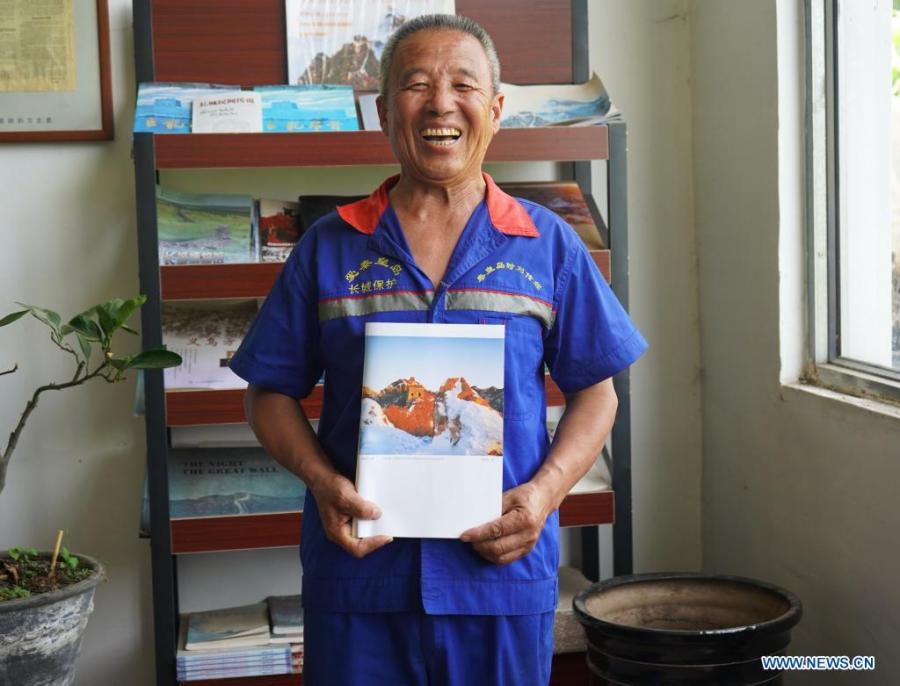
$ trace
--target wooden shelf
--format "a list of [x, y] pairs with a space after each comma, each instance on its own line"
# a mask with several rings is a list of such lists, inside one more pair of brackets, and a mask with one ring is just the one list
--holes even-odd
[[[179, 554], [297, 546], [299, 542], [302, 519], [302, 512], [289, 513], [246, 515], [184, 519], [172, 519], [171, 524], [172, 553]], [[596, 525], [613, 523], [614, 493], [610, 490], [568, 495], [560, 509], [560, 523], [563, 527]]]
[[174, 265], [165, 265], [160, 267], [161, 287], [161, 296], [163, 300], [186, 300], [260, 298], [267, 296], [284, 263], [279, 262], [263, 262], [259, 263]]
[[[184, 300], [261, 298], [267, 296], [283, 265], [283, 263], [259, 263], [184, 265], [165, 265], [160, 268], [161, 282], [161, 294], [163, 300]], [[590, 250], [591, 255], [606, 280], [610, 282], [610, 250]]]
[[[379, 131], [349, 131], [341, 132], [227, 134], [164, 134], [154, 136], [156, 167], [160, 169], [278, 167], [387, 165], [396, 163], [385, 135]], [[568, 161], [608, 159], [608, 130], [606, 126], [586, 127], [557, 127], [506, 129], [499, 131], [487, 152], [486, 162]]]
[[[166, 393], [166, 408], [167, 424], [169, 427], [243, 423], [245, 419], [243, 405], [244, 389], [229, 389], [227, 390], [196, 390], [170, 391]], [[309, 419], [318, 419], [321, 413], [323, 393], [323, 386], [317, 385], [309, 396], [300, 402]]]
[[[167, 426], [172, 427], [243, 423], [245, 419], [243, 405], [244, 389], [229, 389], [227, 390], [190, 390], [168, 391], [166, 395], [166, 408]], [[308, 418], [318, 419], [321, 413], [323, 398], [323, 385], [317, 385], [309, 396], [300, 402]], [[545, 386], [548, 406], [564, 406], [565, 398], [562, 392], [549, 376], [545, 376]]]
[[[589, 675], [585, 652], [560, 654], [554, 655], [550, 682], [550, 686], [587, 686]], [[184, 686], [302, 686], [303, 680], [301, 675], [280, 675], [278, 676], [266, 676], [178, 682]]]

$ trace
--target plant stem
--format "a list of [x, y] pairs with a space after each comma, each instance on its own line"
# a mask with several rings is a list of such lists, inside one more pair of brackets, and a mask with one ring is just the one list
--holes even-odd
[[51, 383], [38, 387], [34, 392], [31, 398], [26, 404], [25, 408], [15, 428], [11, 433], [4, 451], [0, 455], [0, 493], [5, 485], [7, 468], [12, 454], [18, 442], [21, 433], [27, 420], [36, 407], [40, 396], [44, 391], [53, 390], [61, 390], [80, 385], [97, 376], [108, 366], [104, 363], [92, 372], [82, 375], [85, 366], [85, 362], [79, 362], [75, 374], [70, 381], [62, 383]]

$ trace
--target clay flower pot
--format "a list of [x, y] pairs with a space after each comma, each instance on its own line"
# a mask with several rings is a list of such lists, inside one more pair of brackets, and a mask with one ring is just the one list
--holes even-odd
[[[76, 664], [80, 651], [82, 636], [93, 608], [93, 597], [96, 586], [105, 579], [105, 569], [96, 559], [78, 554], [81, 564], [93, 570], [91, 576], [79, 582], [60, 589], [18, 600], [0, 601], [0, 684], [36, 686], [68, 686], [74, 682]], [[41, 553], [41, 557], [50, 558], [50, 553]]]

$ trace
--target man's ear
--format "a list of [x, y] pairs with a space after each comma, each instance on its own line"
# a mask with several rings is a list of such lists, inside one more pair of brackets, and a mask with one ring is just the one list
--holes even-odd
[[388, 114], [386, 99], [384, 95], [378, 95], [376, 99], [376, 106], [380, 125], [383, 132], [388, 136], [387, 112]]
[[491, 111], [492, 127], [493, 133], [497, 133], [500, 127], [500, 123], [504, 98], [503, 93], [499, 93], [494, 96], [491, 106]]

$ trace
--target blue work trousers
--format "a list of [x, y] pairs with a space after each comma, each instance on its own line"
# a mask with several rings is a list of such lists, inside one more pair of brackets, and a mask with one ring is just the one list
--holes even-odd
[[304, 686], [546, 686], [549, 681], [553, 648], [553, 613], [508, 616], [428, 615], [421, 612], [370, 613], [339, 613], [306, 611], [304, 615]]

